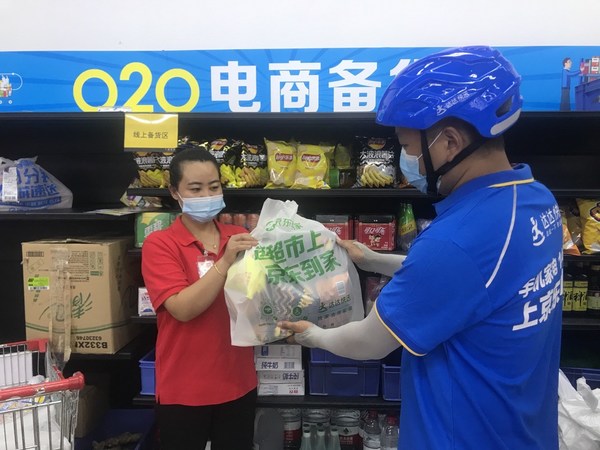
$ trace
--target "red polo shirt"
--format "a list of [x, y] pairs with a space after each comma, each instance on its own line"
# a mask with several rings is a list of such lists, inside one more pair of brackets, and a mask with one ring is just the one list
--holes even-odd
[[[231, 345], [229, 316], [222, 290], [209, 308], [196, 318], [185, 323], [177, 320], [162, 306], [165, 300], [199, 279], [197, 263], [204, 250], [203, 246], [184, 225], [180, 216], [168, 229], [153, 232], [145, 239], [142, 250], [142, 272], [147, 290], [157, 315], [158, 335], [156, 345], [156, 399], [159, 404], [177, 404], [193, 406], [219, 404], [240, 398], [256, 387], [257, 383], [252, 347], [236, 347]], [[216, 223], [221, 237], [217, 256], [209, 251], [216, 259], [221, 257], [230, 236], [247, 232], [243, 227]]]

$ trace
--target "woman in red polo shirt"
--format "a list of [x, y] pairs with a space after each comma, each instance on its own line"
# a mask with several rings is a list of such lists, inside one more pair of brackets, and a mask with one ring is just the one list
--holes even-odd
[[154, 232], [147, 237], [142, 248], [142, 271], [146, 287], [157, 315], [158, 335], [156, 345], [156, 407], [161, 449], [170, 450], [204, 449], [207, 441], [211, 441], [211, 450], [250, 450], [252, 446], [257, 382], [253, 359], [253, 347], [235, 347], [231, 345], [229, 319], [223, 289], [228, 270], [239, 252], [252, 248], [257, 242], [244, 228], [220, 223], [214, 219], [224, 206], [222, 190], [217, 162], [208, 150], [189, 148], [176, 153], [170, 165], [170, 193], [184, 211], [168, 229]]

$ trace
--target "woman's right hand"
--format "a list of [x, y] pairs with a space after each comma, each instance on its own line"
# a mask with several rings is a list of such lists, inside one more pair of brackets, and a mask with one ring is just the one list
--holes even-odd
[[241, 234], [237, 234], [230, 237], [226, 245], [223, 257], [221, 258], [228, 266], [223, 269], [227, 270], [235, 261], [239, 252], [251, 249], [258, 244], [258, 241], [248, 233], [243, 233]]

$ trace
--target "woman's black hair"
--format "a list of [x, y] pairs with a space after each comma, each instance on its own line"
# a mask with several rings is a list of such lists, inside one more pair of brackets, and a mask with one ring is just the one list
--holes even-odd
[[180, 182], [181, 182], [183, 169], [182, 168], [183, 164], [187, 162], [208, 162], [213, 163], [219, 172], [219, 164], [213, 155], [206, 149], [199, 147], [189, 147], [178, 151], [177, 150], [170, 163], [170, 185], [177, 188]]

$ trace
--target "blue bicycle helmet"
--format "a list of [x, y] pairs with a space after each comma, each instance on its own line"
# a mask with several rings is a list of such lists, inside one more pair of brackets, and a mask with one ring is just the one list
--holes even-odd
[[375, 122], [383, 125], [425, 130], [446, 117], [455, 117], [473, 125], [483, 137], [490, 138], [500, 135], [517, 121], [522, 107], [522, 98], [519, 91], [521, 78], [510, 62], [503, 57], [499, 51], [486, 46], [474, 46], [449, 49], [430, 55], [411, 64], [397, 75], [386, 90], [379, 104]]

